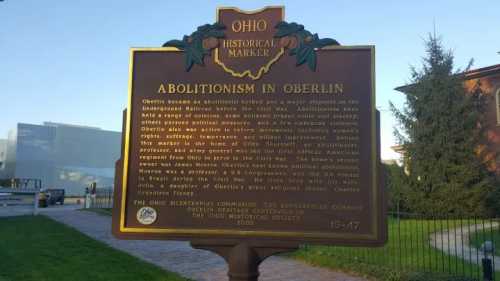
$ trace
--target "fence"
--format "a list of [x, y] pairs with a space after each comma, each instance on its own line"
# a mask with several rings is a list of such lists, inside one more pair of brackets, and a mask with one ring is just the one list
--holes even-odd
[[90, 196], [90, 208], [112, 208], [113, 206], [113, 188], [111, 187], [102, 187], [100, 188], [96, 188], [95, 190], [95, 194], [91, 195]]
[[[491, 241], [495, 249], [488, 256], [493, 269], [491, 280], [500, 281], [500, 219], [473, 217], [469, 218], [449, 216], [425, 216], [416, 214], [400, 213], [390, 213], [388, 220], [388, 241], [385, 246], [378, 248], [325, 246], [303, 246], [302, 250], [307, 260], [307, 255], [324, 257], [362, 265], [403, 272], [422, 272], [439, 273], [470, 278], [474, 280], [483, 280], [482, 261], [485, 255], [481, 248], [485, 241]], [[91, 203], [91, 208], [113, 208], [113, 191], [112, 187], [96, 188], [95, 199]]]
[[[465, 218], [449, 216], [431, 217], [412, 214], [389, 214], [389, 234], [388, 243], [383, 247], [378, 248], [306, 246], [302, 249], [306, 255], [320, 256], [328, 256], [334, 259], [339, 259], [344, 262], [360, 264], [404, 272], [431, 272], [464, 277], [468, 277], [474, 280], [483, 280], [482, 260], [485, 255], [481, 247], [486, 240], [500, 246], [500, 220], [489, 218]], [[494, 252], [488, 256], [493, 269], [491, 280], [500, 280], [500, 249], [487, 249]]]
[[31, 178], [0, 178], [0, 187], [18, 189], [31, 189], [40, 190], [42, 187], [42, 183], [41, 179]]
[[39, 189], [28, 189], [12, 188], [0, 187], [0, 217], [11, 216], [15, 216], [31, 214], [36, 215], [38, 214], [38, 207]]

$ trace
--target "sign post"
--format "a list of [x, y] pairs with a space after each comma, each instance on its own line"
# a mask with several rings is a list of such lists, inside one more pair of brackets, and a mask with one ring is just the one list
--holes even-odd
[[234, 8], [218, 8], [216, 23], [199, 26], [196, 31], [180, 40], [170, 40], [161, 48], [135, 48], [131, 49], [128, 107], [124, 114], [122, 156], [116, 166], [113, 218], [113, 234], [121, 239], [163, 239], [190, 240], [193, 247], [210, 250], [224, 257], [228, 263], [230, 280], [257, 280], [259, 263], [270, 255], [296, 249], [299, 243], [376, 246], [383, 245], [388, 235], [380, 165], [378, 115], [375, 108], [374, 46], [340, 46], [336, 40], [321, 37], [308, 31], [301, 24], [285, 22], [284, 7], [267, 7], [257, 11], [247, 12]]

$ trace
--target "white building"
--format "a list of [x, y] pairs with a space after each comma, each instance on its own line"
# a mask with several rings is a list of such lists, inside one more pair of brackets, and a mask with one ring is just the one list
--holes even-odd
[[[121, 140], [121, 132], [103, 130], [99, 128], [46, 122], [41, 125], [19, 123], [15, 129], [11, 130], [7, 142], [4, 160], [1, 168], [2, 178], [34, 178], [41, 179], [43, 188], [65, 188], [67, 195], [79, 195], [83, 194], [85, 187], [92, 182], [97, 182], [97, 186], [112, 186], [114, 178], [114, 165], [120, 156]], [[0, 156], [2, 150], [0, 141]]]

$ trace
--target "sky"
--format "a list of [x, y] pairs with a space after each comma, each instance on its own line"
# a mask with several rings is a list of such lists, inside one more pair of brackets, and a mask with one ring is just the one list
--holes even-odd
[[358, 0], [302, 1], [161, 1], [97, 0], [75, 1], [51, 0], [6, 0], [0, 3], [0, 138], [6, 138], [8, 131], [20, 122], [38, 124], [47, 121], [99, 127], [108, 130], [121, 131], [121, 112], [126, 107], [128, 78], [129, 48], [134, 47], [159, 47], [166, 41], [179, 38], [194, 31], [198, 25], [215, 22], [216, 7], [231, 6], [252, 11], [268, 5], [284, 5], [286, 21], [300, 23], [313, 33], [338, 40], [343, 45], [376, 45], [376, 78], [377, 108], [381, 111], [382, 159], [393, 159], [399, 156], [389, 148], [396, 143], [392, 131], [396, 124], [389, 109], [389, 100], [400, 108], [404, 103], [404, 96], [393, 89], [410, 81], [410, 66], [419, 68], [425, 52], [424, 40], [434, 31], [443, 38], [443, 45], [454, 52], [456, 67], [464, 69], [472, 57], [474, 61], [473, 69], [500, 63], [500, 0], [465, 1], [461, 0], [377, 1]]

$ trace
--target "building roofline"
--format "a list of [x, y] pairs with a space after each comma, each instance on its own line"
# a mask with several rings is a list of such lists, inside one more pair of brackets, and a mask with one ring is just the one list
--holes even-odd
[[500, 73], [500, 64], [496, 64], [491, 66], [480, 68], [474, 70], [466, 71], [468, 72], [463, 72], [464, 75], [466, 80], [478, 78], [486, 76], [491, 74]]
[[18, 122], [15, 128], [10, 130], [17, 130], [19, 127], [19, 125], [35, 126], [39, 127], [43, 127], [48, 128], [46, 127], [57, 128], [67, 128], [82, 129], [93, 130], [101, 132], [118, 133], [123, 133], [120, 131], [116, 131], [107, 129], [103, 129], [99, 127], [88, 126], [84, 125], [77, 125], [64, 123], [48, 122], [46, 121], [41, 124], [37, 124], [21, 122]]
[[62, 123], [58, 122], [44, 121], [42, 125], [44, 126], [55, 127], [66, 127], [77, 128], [86, 129], [101, 130], [101, 128], [93, 126], [89, 126], [83, 125], [74, 124]]

